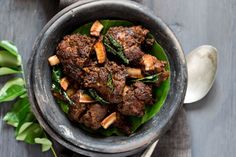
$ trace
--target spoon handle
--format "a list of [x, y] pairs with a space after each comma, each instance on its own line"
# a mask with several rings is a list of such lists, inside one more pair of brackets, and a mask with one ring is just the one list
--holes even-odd
[[158, 140], [156, 141], [152, 144], [145, 150], [141, 156], [142, 157], [151, 157], [152, 154], [158, 142]]

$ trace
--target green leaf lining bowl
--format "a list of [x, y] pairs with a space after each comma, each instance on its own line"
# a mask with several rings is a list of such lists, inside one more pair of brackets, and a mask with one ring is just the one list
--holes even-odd
[[[26, 76], [28, 91], [33, 110], [38, 120], [50, 136], [54, 138], [59, 143], [75, 152], [90, 156], [125, 156], [133, 154], [143, 150], [151, 143], [160, 137], [168, 128], [183, 102], [186, 90], [187, 80], [187, 72], [185, 58], [181, 46], [173, 33], [163, 21], [157, 17], [147, 8], [134, 2], [126, 1], [117, 1], [105, 0], [99, 1], [91, 0], [87, 1], [78, 2], [68, 7], [57, 14], [44, 28], [40, 34], [34, 45], [33, 53], [28, 65]], [[170, 88], [165, 91], [168, 97], [162, 99], [160, 104], [156, 106], [155, 110], [161, 110], [151, 120], [151, 116], [144, 116], [140, 121], [150, 120], [139, 128], [130, 136], [116, 136], [106, 137], [94, 135], [87, 132], [72, 124], [65, 115], [55, 101], [50, 91], [51, 83], [51, 70], [46, 59], [55, 53], [56, 46], [63, 36], [70, 34], [78, 27], [90, 22], [101, 19], [122, 20], [130, 21], [135, 24], [139, 24], [149, 29], [156, 40], [162, 47], [169, 62], [169, 66], [171, 74], [170, 79]], [[166, 95], [164, 94], [157, 91], [158, 95]], [[158, 47], [161, 53], [163, 51]]]

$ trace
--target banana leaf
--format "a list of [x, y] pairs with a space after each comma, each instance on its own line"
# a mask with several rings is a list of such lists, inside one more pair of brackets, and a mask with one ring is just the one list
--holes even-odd
[[[160, 110], [163, 105], [168, 94], [168, 93], [170, 86], [170, 79], [165, 80], [167, 81], [162, 82], [162, 83], [159, 87], [155, 87], [153, 91], [154, 96], [156, 101], [153, 105], [150, 105], [145, 108], [145, 115], [142, 117], [138, 117], [130, 116], [129, 119], [128, 119], [132, 126], [132, 130], [133, 132], [138, 129], [141, 125], [145, 123], [155, 116]], [[104, 27], [101, 33], [101, 34], [105, 35], [110, 27], [117, 26], [130, 26], [135, 25], [130, 22], [121, 20], [100, 20]], [[168, 60], [163, 48], [155, 41], [153, 45], [150, 49], [145, 50], [145, 52], [155, 56], [159, 59], [168, 62]], [[105, 136], [120, 135], [122, 135], [117, 128], [111, 127], [107, 129], [106, 130], [101, 128], [98, 132]], [[73, 32], [74, 33], [79, 33], [85, 35], [90, 35], [90, 29], [92, 25], [92, 22], [91, 22], [80, 27]], [[166, 70], [170, 71], [169, 63], [166, 68]], [[150, 38], [155, 38], [150, 34], [152, 33], [148, 33]]]

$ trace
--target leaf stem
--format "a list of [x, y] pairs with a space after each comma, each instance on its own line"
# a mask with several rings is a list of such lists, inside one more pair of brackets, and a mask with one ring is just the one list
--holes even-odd
[[55, 149], [54, 150], [53, 146], [51, 146], [51, 150], [54, 156], [54, 157], [58, 157], [57, 156]]

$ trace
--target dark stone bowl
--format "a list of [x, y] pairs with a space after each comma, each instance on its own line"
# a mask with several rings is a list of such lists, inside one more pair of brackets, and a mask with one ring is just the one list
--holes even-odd
[[[185, 58], [180, 45], [174, 34], [162, 20], [154, 15], [148, 8], [134, 2], [126, 1], [115, 1], [107, 0], [99, 1], [91, 0], [76, 3], [59, 12], [56, 16], [49, 21], [40, 34], [34, 45], [32, 56], [29, 62], [26, 78], [28, 90], [33, 111], [40, 123], [49, 135], [62, 145], [75, 152], [90, 156], [124, 156], [136, 153], [144, 149], [150, 144], [159, 138], [168, 128], [183, 102], [185, 96], [187, 81], [187, 74]], [[171, 71], [171, 86], [166, 101], [158, 114], [129, 137], [125, 136], [121, 136], [103, 137], [89, 134], [71, 123], [56, 103], [50, 91], [51, 81], [50, 67], [47, 60], [49, 56], [53, 55], [59, 41], [67, 34], [69, 34], [79, 26], [98, 19], [118, 19], [127, 20], [142, 25], [151, 31], [160, 45], [164, 48], [169, 60]]]

